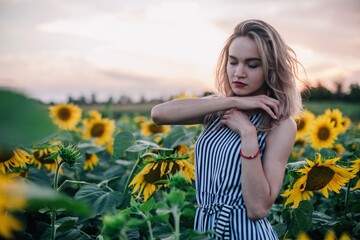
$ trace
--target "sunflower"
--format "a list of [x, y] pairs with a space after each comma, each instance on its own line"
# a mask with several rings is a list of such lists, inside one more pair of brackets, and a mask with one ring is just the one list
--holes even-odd
[[330, 119], [330, 121], [334, 123], [334, 128], [336, 128], [341, 133], [345, 131], [344, 126], [342, 123], [344, 122], [344, 117], [343, 119], [342, 112], [338, 109], [337, 108], [332, 110], [328, 109], [325, 110], [324, 116]]
[[94, 144], [100, 145], [104, 145], [111, 141], [112, 141], [114, 132], [115, 130], [115, 121], [107, 118], [98, 119], [96, 118], [93, 119], [89, 119], [86, 121], [84, 121], [84, 129], [83, 138], [86, 139], [95, 139]]
[[334, 145], [334, 143], [337, 138], [339, 133], [338, 129], [334, 127], [334, 122], [331, 121], [331, 119], [325, 116], [320, 116], [315, 119], [313, 126], [309, 136], [309, 141], [311, 142], [311, 146], [316, 149], [325, 148], [332, 148]]
[[194, 95], [191, 96], [185, 93], [181, 93], [178, 95], [173, 97], [172, 100], [184, 99], [191, 98], [198, 98], [196, 97], [198, 96]]
[[323, 161], [320, 154], [317, 152], [315, 162], [306, 159], [306, 161], [309, 166], [305, 166], [301, 169], [296, 171], [303, 174], [293, 185], [292, 189], [288, 189], [280, 196], [288, 197], [284, 205], [287, 205], [293, 203], [293, 207], [297, 208], [301, 200], [309, 200], [313, 195], [314, 191], [320, 191], [328, 199], [328, 190], [339, 193], [340, 188], [346, 184], [349, 180], [355, 176], [351, 168], [344, 168], [337, 165], [336, 166], [336, 162], [340, 160], [340, 157], [329, 159]]
[[169, 132], [171, 128], [169, 127], [171, 126], [163, 125], [156, 125], [152, 120], [144, 122], [141, 125], [141, 131], [145, 136], [149, 136], [153, 134], [157, 134], [160, 133], [165, 134]]
[[352, 237], [347, 233], [342, 233], [339, 239], [340, 240], [352, 240]]
[[194, 164], [194, 150], [190, 150], [189, 147], [183, 144], [181, 144], [176, 147], [175, 146], [175, 151], [176, 151], [178, 155], [182, 155], [184, 154], [189, 158], [189, 162], [192, 164]]
[[301, 156], [304, 152], [305, 150], [305, 146], [307, 142], [305, 138], [306, 137], [299, 136], [301, 135], [296, 135], [294, 143], [294, 146], [291, 153], [291, 157], [293, 158], [297, 158]]
[[12, 167], [17, 168], [29, 163], [29, 159], [30, 154], [23, 150], [16, 148], [11, 148], [7, 146], [1, 145], [0, 146], [0, 173], [6, 174], [9, 170], [10, 173], [12, 171]]
[[334, 144], [333, 148], [331, 149], [333, 150], [339, 155], [347, 150], [342, 146], [344, 145], [340, 144]]
[[342, 129], [342, 133], [346, 131], [351, 125], [351, 119], [347, 117], [344, 117], [342, 123], [341, 121]]
[[187, 159], [182, 156], [172, 155], [168, 157], [164, 157], [153, 154], [156, 156], [154, 158], [146, 160], [146, 165], [142, 169], [132, 180], [129, 185], [130, 186], [134, 185], [133, 189], [132, 194], [138, 192], [137, 198], [140, 198], [142, 194], [144, 198], [145, 203], [148, 199], [156, 190], [167, 185], [164, 183], [155, 183], [158, 181], [168, 179], [169, 176], [181, 172], [186, 180], [190, 183], [195, 179], [194, 172], [194, 166], [187, 161]]
[[[47, 170], [50, 171], [55, 172], [57, 165], [60, 161], [61, 160], [59, 156], [55, 159], [45, 159], [47, 158], [59, 150], [59, 149], [58, 145], [53, 145], [51, 144], [47, 146], [34, 147], [32, 155], [28, 158], [30, 158], [30, 164], [34, 164], [39, 170], [44, 165]], [[59, 174], [62, 174], [62, 170], [60, 167]]]
[[10, 214], [12, 210], [13, 211], [21, 210], [26, 204], [26, 200], [24, 194], [24, 188], [22, 182], [15, 177], [8, 177], [10, 176], [0, 174], [0, 223], [1, 221], [0, 228], [0, 236], [6, 239], [13, 239], [13, 231], [22, 231], [24, 228], [21, 222]]
[[70, 104], [60, 104], [49, 107], [50, 115], [50, 116], [55, 124], [61, 129], [66, 130], [75, 130], [76, 126], [79, 122], [81, 120], [82, 112], [81, 108], [73, 104], [69, 103]]
[[86, 153], [85, 156], [85, 160], [83, 168], [85, 170], [89, 169], [93, 170], [96, 165], [98, 164], [99, 160], [98, 156], [96, 154], [92, 153], [90, 154]]
[[114, 151], [114, 138], [113, 138], [105, 144], [105, 147], [107, 151], [110, 155], [112, 155]]
[[[352, 172], [352, 173], [357, 174], [359, 171], [360, 173], [360, 158], [352, 161], [353, 165], [351, 166]], [[358, 189], [360, 189], [360, 179], [359, 179], [353, 188], [353, 190]]]
[[294, 119], [297, 125], [297, 131], [296, 136], [299, 138], [303, 137], [308, 135], [311, 128], [311, 125], [314, 119], [315, 119], [315, 115], [311, 112], [307, 110], [305, 110], [297, 116]]
[[101, 113], [95, 110], [91, 110], [86, 113], [89, 115], [90, 119], [97, 120], [103, 119], [102, 118], [102, 117]]
[[311, 240], [311, 239], [306, 232], [300, 232], [297, 237], [296, 239], [299, 240]]
[[180, 155], [187, 154], [189, 152], [189, 148], [185, 145], [183, 144], [181, 144], [177, 146], [176, 145], [175, 150], [179, 156]]
[[329, 232], [328, 230], [324, 237], [324, 240], [336, 240], [336, 235], [334, 231], [333, 230], [329, 230]]
[[140, 124], [146, 121], [147, 121], [147, 117], [142, 115], [138, 115], [140, 116], [136, 116], [134, 119], [134, 122], [138, 124]]

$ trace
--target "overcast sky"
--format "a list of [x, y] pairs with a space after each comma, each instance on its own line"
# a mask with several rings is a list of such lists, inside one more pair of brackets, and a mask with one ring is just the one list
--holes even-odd
[[360, 82], [360, 0], [305, 0], [301, 1], [279, 0], [194, 0], [187, 1], [176, 0], [40, 0], [0, 0], [0, 86], [15, 88], [37, 99], [59, 102], [67, 100], [68, 96], [77, 97], [81, 95], [88, 97], [95, 93], [99, 100], [106, 100], [110, 95], [116, 99], [122, 95], [151, 98], [165, 97], [182, 92], [190, 94], [200, 94], [213, 89], [213, 71], [216, 60], [224, 42], [238, 22], [251, 18], [261, 19], [273, 25], [296, 52], [307, 72], [308, 80], [315, 82], [321, 80], [330, 88], [333, 81], [343, 81], [345, 85]]

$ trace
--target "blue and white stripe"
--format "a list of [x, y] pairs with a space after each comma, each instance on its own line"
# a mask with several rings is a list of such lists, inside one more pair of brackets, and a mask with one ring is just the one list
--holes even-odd
[[[266, 218], [255, 221], [248, 219], [242, 195], [241, 184], [241, 159], [239, 153], [241, 145], [241, 140], [240, 135], [229, 128], [225, 126], [220, 126], [220, 118], [218, 118], [206, 128], [199, 137], [195, 145], [195, 152], [196, 196], [198, 205], [195, 217], [194, 229], [200, 231], [213, 231], [212, 237], [217, 239], [266, 240], [279, 239]], [[258, 132], [258, 142], [261, 149], [260, 155], [262, 157], [265, 147], [266, 132]], [[257, 127], [260, 123], [261, 114], [250, 116], [250, 121]]]

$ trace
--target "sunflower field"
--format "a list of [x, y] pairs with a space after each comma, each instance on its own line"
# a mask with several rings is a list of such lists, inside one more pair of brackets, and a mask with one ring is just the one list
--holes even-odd
[[[90, 239], [108, 240], [129, 239], [207, 239], [208, 234], [193, 231], [193, 223], [196, 206], [194, 183], [194, 144], [202, 129], [201, 125], [177, 126], [157, 126], [151, 121], [150, 114], [129, 113], [114, 117], [94, 110], [86, 111], [74, 104], [61, 104], [46, 106], [23, 95], [5, 90], [0, 90], [0, 110], [3, 114], [0, 121], [0, 239], [44, 240], [53, 239], [83, 240]], [[292, 153], [287, 164], [283, 187], [268, 217], [280, 239], [342, 239], [360, 239], [360, 136], [359, 123], [354, 123], [338, 109], [326, 109], [319, 116], [307, 110], [295, 118], [298, 129]]]

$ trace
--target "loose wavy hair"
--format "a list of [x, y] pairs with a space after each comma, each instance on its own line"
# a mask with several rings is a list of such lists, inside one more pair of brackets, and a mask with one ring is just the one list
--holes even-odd
[[[235, 38], [242, 37], [248, 37], [254, 40], [259, 51], [263, 69], [265, 76], [265, 83], [267, 87], [267, 95], [280, 101], [280, 115], [277, 120], [272, 119], [267, 113], [262, 114], [262, 123], [259, 129], [263, 131], [269, 130], [276, 125], [279, 121], [297, 114], [302, 110], [302, 105], [301, 96], [296, 85], [296, 80], [299, 80], [298, 75], [298, 65], [302, 66], [298, 61], [295, 52], [286, 44], [281, 36], [271, 25], [260, 20], [248, 20], [238, 24], [234, 29], [233, 33], [226, 41], [218, 59], [217, 65], [215, 71], [215, 78], [216, 88], [218, 92], [217, 95], [228, 97], [235, 95], [231, 88], [227, 72], [227, 65], [230, 45]], [[221, 112], [207, 116], [206, 123], [223, 113]]]

